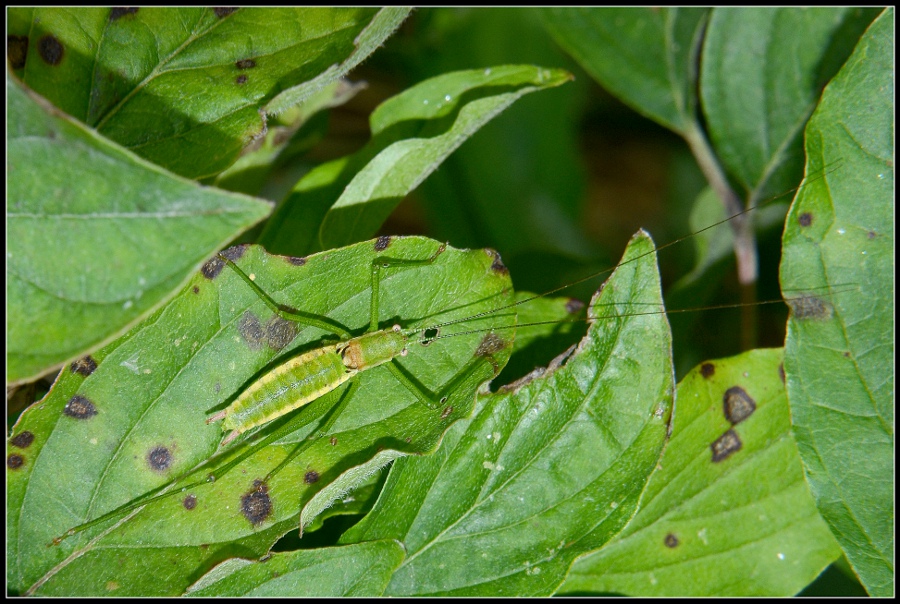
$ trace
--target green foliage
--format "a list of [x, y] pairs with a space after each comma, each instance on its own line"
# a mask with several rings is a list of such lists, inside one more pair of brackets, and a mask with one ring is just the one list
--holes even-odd
[[[813, 312], [795, 312], [788, 325], [785, 368], [796, 437], [817, 505], [843, 548], [848, 559], [871, 596], [893, 596], [894, 405], [893, 338], [894, 275], [893, 128], [893, 41], [892, 12], [879, 16], [826, 91], [807, 128], [807, 172], [813, 172], [829, 162], [841, 159], [848, 176], [817, 184], [800, 192], [786, 220], [781, 275], [784, 289], [813, 291], [853, 283], [859, 295], [838, 297], [832, 304], [802, 305]], [[789, 354], [802, 349], [809, 354]]]
[[[62, 367], [49, 393], [14, 420], [7, 446], [7, 586], [12, 593], [42, 595], [232, 596], [523, 595], [579, 594], [784, 596], [824, 587], [812, 581], [830, 564], [831, 575], [855, 574], [870, 595], [893, 596], [893, 49], [892, 12], [873, 9], [466, 9], [268, 8], [17, 8], [8, 12], [8, 383], [21, 383]], [[698, 307], [719, 284], [735, 246], [741, 278], [781, 264], [781, 290], [794, 309], [784, 346], [701, 363], [675, 389], [672, 344], [689, 359], [707, 359], [695, 332], [666, 322], [653, 242], [641, 231], [628, 243], [621, 263], [587, 308], [572, 297], [533, 297], [525, 288], [582, 296], [597, 286], [598, 269], [621, 249], [603, 250], [595, 226], [621, 220], [580, 205], [612, 174], [597, 166], [627, 159], [632, 144], [618, 137], [631, 128], [641, 142], [660, 133], [592, 88], [592, 80], [682, 140], [670, 185], [695, 206], [660, 213], [667, 220], [692, 213], [693, 226], [670, 226], [643, 212], [639, 196], [620, 199], [637, 222], [683, 235], [799, 185], [805, 155], [807, 179], [789, 213], [772, 205], [697, 237], [697, 254], [670, 302]], [[222, 427], [204, 422], [282, 361], [337, 340], [323, 329], [284, 321], [213, 254], [241, 236], [229, 256], [275, 301], [359, 335], [369, 329], [373, 258], [425, 260], [442, 245], [496, 248], [504, 254], [447, 247], [432, 264], [385, 269], [378, 298], [379, 328], [440, 326], [438, 339], [397, 359], [407, 380], [446, 399], [438, 410], [423, 405], [386, 365], [360, 373], [355, 381], [220, 448]], [[334, 151], [334, 127], [364, 113], [368, 140]], [[428, 218], [433, 237], [382, 237], [406, 231], [409, 215]], [[767, 224], [785, 233], [770, 254], [752, 243]], [[302, 442], [309, 446], [276, 475], [263, 479]], [[644, 181], [653, 182], [657, 162], [638, 154]], [[326, 436], [318, 433], [340, 401], [347, 403]], [[732, 323], [716, 329], [734, 347], [739, 329]], [[369, 91], [342, 78], [349, 72], [372, 81]]]
[[[576, 562], [560, 592], [601, 591], [647, 596], [679, 594], [698, 596], [756, 596], [796, 593], [840, 552], [815, 506], [805, 482], [796, 444], [791, 436], [790, 412], [781, 373], [782, 350], [764, 348], [727, 359], [701, 364], [682, 380], [676, 393], [677, 409], [671, 437], [643, 496], [640, 510], [625, 529], [604, 548]], [[753, 573], [745, 572], [749, 559], [755, 562]], [[707, 564], [712, 555], [717, 563]]]

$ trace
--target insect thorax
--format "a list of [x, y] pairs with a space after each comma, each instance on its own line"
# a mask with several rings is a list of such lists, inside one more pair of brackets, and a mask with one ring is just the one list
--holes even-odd
[[338, 346], [338, 351], [341, 355], [345, 366], [349, 369], [362, 370], [380, 365], [389, 361], [395, 357], [404, 353], [408, 339], [406, 335], [396, 329], [390, 329], [364, 334]]

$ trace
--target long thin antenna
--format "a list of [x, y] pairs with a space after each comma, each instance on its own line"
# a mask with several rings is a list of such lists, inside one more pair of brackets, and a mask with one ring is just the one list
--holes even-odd
[[[805, 309], [811, 305], [813, 300], [822, 301], [807, 294], [795, 297], [783, 298], [747, 303], [737, 303], [698, 307], [652, 311], [616, 314], [600, 318], [605, 319], [618, 319], [631, 317], [663, 314], [668, 315], [713, 310], [718, 310], [777, 304], [786, 304], [794, 310], [806, 313]], [[550, 320], [525, 323], [515, 325], [476, 329], [422, 338], [419, 342], [428, 343], [442, 339], [473, 334], [535, 326], [555, 324], [590, 322], [597, 319], [590, 317], [575, 319]], [[840, 284], [831, 287], [841, 287], [845, 288], [830, 293], [825, 297], [831, 297], [852, 291], [859, 291], [859, 286], [855, 284]], [[621, 302], [607, 305], [612, 306], [626, 305], [631, 306], [660, 306], [660, 302]], [[423, 333], [437, 328], [421, 328], [415, 331]], [[589, 307], [606, 306], [593, 304]], [[813, 291], [822, 287], [804, 291]]]
[[[719, 221], [702, 228], [697, 231], [681, 237], [657, 247], [653, 250], [639, 255], [619, 265], [625, 265], [680, 243], [706, 231], [728, 222], [738, 217], [766, 206], [783, 197], [799, 190], [825, 177], [840, 168], [841, 160], [832, 163], [833, 168], [823, 172], [813, 179], [807, 182], [803, 182], [797, 186], [760, 203]], [[426, 329], [435, 329], [472, 320], [520, 305], [536, 299], [548, 296], [597, 277], [609, 274], [618, 267], [611, 267], [586, 276], [570, 283], [500, 307], [463, 318], [448, 321], [432, 325]], [[755, 303], [745, 303], [738, 306], [753, 306]]]

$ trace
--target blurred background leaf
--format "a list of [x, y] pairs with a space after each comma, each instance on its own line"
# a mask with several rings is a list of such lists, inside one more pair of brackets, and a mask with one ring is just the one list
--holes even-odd
[[270, 213], [270, 206], [262, 201], [202, 186], [169, 173], [96, 134], [26, 89], [7, 72], [8, 119], [7, 290], [7, 382], [33, 378], [105, 343], [170, 297], [213, 251]]

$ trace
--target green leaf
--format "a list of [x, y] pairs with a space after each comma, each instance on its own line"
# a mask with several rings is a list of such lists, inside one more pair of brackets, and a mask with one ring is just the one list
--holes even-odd
[[170, 8], [11, 8], [8, 35], [22, 41], [26, 55], [12, 66], [21, 79], [57, 107], [147, 159], [187, 178], [211, 177], [231, 165], [248, 143], [265, 132], [267, 113], [278, 114], [350, 70], [379, 46], [408, 15], [408, 8]]
[[673, 430], [663, 456], [642, 497], [639, 511], [626, 528], [602, 549], [576, 562], [559, 593], [612, 592], [642, 597], [689, 596], [790, 596], [804, 588], [841, 552], [818, 513], [803, 476], [803, 467], [791, 434], [790, 412], [781, 373], [781, 349], [755, 350], [736, 357], [701, 364], [683, 379], [676, 392], [677, 408]]
[[270, 250], [300, 254], [350, 243], [373, 235], [402, 198], [413, 189], [477, 129], [525, 94], [563, 84], [572, 77], [566, 71], [527, 66], [504, 66], [446, 74], [424, 81], [381, 104], [370, 118], [373, 138], [362, 151], [317, 167], [300, 181], [269, 222], [260, 240]]
[[563, 364], [562, 356], [542, 375], [492, 395], [480, 396], [476, 416], [451, 428], [436, 455], [396, 461], [374, 511], [341, 538], [344, 544], [392, 537], [402, 542], [408, 554], [388, 585], [385, 595], [550, 595], [563, 580], [570, 564], [578, 556], [601, 546], [621, 530], [635, 511], [641, 493], [663, 447], [671, 408], [672, 374], [669, 330], [663, 315], [649, 314], [601, 321], [639, 299], [641, 304], [661, 304], [659, 277], [649, 236], [637, 235], [625, 253], [625, 259], [595, 299], [593, 316], [598, 318], [576, 352]]
[[785, 369], [796, 438], [816, 503], [870, 596], [893, 596], [894, 400], [894, 196], [893, 9], [888, 9], [873, 23], [842, 70], [829, 85], [806, 130], [807, 174], [840, 161], [840, 170], [803, 188], [793, 204], [785, 227], [781, 279], [785, 295], [807, 295], [793, 305], [786, 345]]
[[8, 120], [7, 293], [7, 381], [17, 381], [35, 377], [112, 339], [171, 295], [210, 254], [269, 213], [270, 205], [259, 200], [202, 187], [158, 168], [96, 134], [23, 87], [7, 73]]
[[[508, 305], [512, 295], [508, 275], [485, 250], [459, 251], [448, 247], [431, 265], [385, 269], [380, 288], [379, 325], [427, 326], [484, 312], [480, 318], [441, 327], [441, 333], [497, 328], [491, 349], [483, 352], [484, 331], [436, 341], [427, 346], [412, 344], [399, 362], [410, 377], [437, 395], [455, 376], [464, 375], [435, 410], [423, 404], [383, 365], [357, 375], [359, 385], [331, 431], [264, 485], [259, 482], [322, 424], [321, 418], [347, 389], [339, 388], [299, 412], [310, 423], [252, 454], [239, 442], [221, 452], [222, 428], [204, 421], [285, 358], [336, 341], [331, 333], [278, 319], [240, 277], [217, 261], [210, 261], [169, 304], [118, 340], [62, 374], [46, 398], [21, 415], [7, 449], [22, 461], [8, 476], [8, 586], [21, 593], [101, 595], [115, 582], [118, 595], [178, 595], [207, 570], [229, 557], [262, 557], [280, 536], [312, 521], [319, 512], [394, 458], [433, 451], [447, 426], [472, 412], [475, 390], [505, 364], [516, 314], [491, 310]], [[425, 259], [433, 255], [440, 243], [424, 238], [385, 238], [300, 259], [267, 255], [259, 246], [232, 248], [238, 265], [276, 300], [359, 333], [369, 326], [373, 258]], [[169, 490], [177, 496], [160, 499], [90, 527], [52, 548], [47, 544], [74, 526], [99, 517], [190, 472]], [[276, 420], [240, 442], [250, 442], [276, 431], [285, 422]], [[224, 475], [216, 469], [242, 456], [238, 466]], [[16, 447], [25, 431], [31, 435], [27, 448]], [[212, 484], [203, 479], [211, 473], [217, 476]]]
[[635, 110], [680, 134], [692, 128], [695, 121], [696, 96], [694, 92], [696, 81], [696, 55], [708, 10], [703, 8], [566, 8], [545, 8], [547, 26], [562, 46], [603, 86]]
[[837, 71], [852, 51], [852, 45], [875, 15], [871, 10], [829, 7], [809, 8], [718, 8], [712, 11], [704, 42], [700, 91], [706, 123], [719, 160], [756, 201], [790, 188], [798, 181], [802, 162], [801, 133], [818, 100], [821, 89]]
[[273, 554], [268, 559], [258, 562], [233, 558], [216, 567], [190, 588], [187, 594], [193, 597], [373, 597], [381, 595], [393, 571], [403, 559], [404, 553], [400, 544], [395, 541], [375, 541], [353, 545]]

